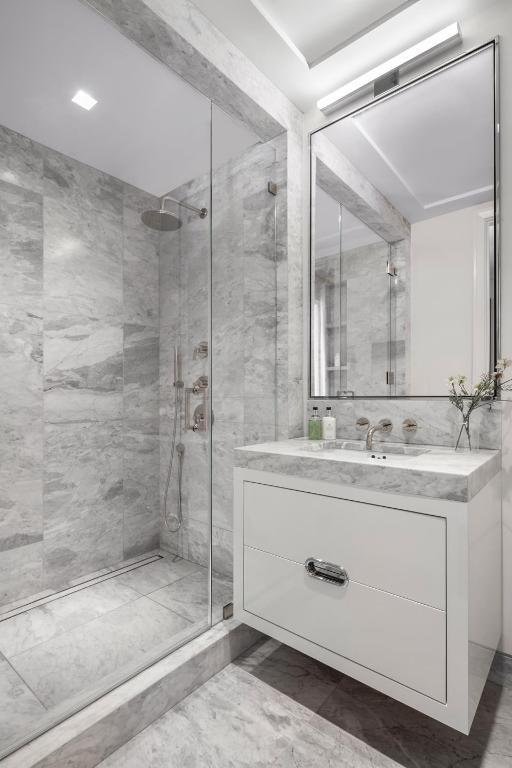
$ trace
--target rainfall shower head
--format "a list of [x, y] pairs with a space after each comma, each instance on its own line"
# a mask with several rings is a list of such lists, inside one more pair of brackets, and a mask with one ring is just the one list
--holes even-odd
[[154, 209], [144, 211], [141, 215], [141, 221], [147, 226], [152, 229], [160, 231], [174, 231], [178, 229], [182, 226], [182, 220], [174, 213], [162, 208], [158, 210]]
[[141, 215], [141, 219], [144, 224], [152, 229], [160, 231], [174, 231], [178, 229], [182, 226], [182, 220], [174, 212], [170, 211], [165, 208], [165, 202], [168, 200], [176, 204], [194, 212], [202, 219], [206, 217], [208, 213], [206, 208], [197, 208], [168, 196], [164, 196], [160, 202], [160, 209], [152, 209], [144, 211]]

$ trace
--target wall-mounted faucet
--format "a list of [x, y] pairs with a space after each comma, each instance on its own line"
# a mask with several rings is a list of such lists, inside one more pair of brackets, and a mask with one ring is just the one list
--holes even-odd
[[368, 419], [364, 417], [360, 417], [356, 423], [357, 427], [363, 429], [367, 429], [366, 436], [366, 449], [370, 452], [373, 448], [373, 439], [375, 432], [381, 432], [388, 433], [392, 431], [393, 426], [391, 420], [385, 418], [380, 420], [378, 424], [374, 425], [371, 425]]

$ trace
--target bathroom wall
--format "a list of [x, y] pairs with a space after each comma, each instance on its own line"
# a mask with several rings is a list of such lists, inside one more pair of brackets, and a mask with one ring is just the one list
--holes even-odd
[[[473, 0], [462, 0], [457, 7], [457, 16], [463, 39], [462, 50], [470, 50], [498, 36], [500, 43], [500, 133], [501, 249], [502, 253], [501, 272], [502, 285], [501, 328], [503, 354], [512, 356], [512, 303], [507, 299], [512, 289], [512, 261], [507, 256], [512, 248], [512, 219], [506, 213], [512, 209], [512, 4], [507, 0], [490, 0], [484, 3]], [[490, 414], [482, 409], [478, 415], [481, 447], [502, 447], [503, 485], [503, 625], [502, 650], [512, 655], [512, 401], [508, 392], [501, 406], [495, 406]], [[341, 420], [339, 429], [348, 428], [350, 434], [355, 434], [354, 415], [366, 415], [371, 419], [388, 415], [399, 425], [408, 415], [419, 419], [422, 427], [413, 439], [419, 441], [453, 445], [457, 415], [446, 401], [416, 400], [338, 402], [338, 413]], [[330, 114], [328, 119], [316, 109], [305, 117], [306, 131], [313, 130], [333, 120], [337, 115]], [[422, 64], [414, 74], [429, 70], [436, 64], [453, 57], [455, 52], [451, 49], [434, 62], [430, 60]], [[304, 192], [306, 200], [307, 183], [304, 179]]]
[[[283, 224], [277, 204], [286, 194], [285, 171], [285, 136], [272, 141], [255, 145], [238, 157], [214, 169], [212, 180], [212, 323], [211, 372], [213, 420], [212, 431], [212, 505], [213, 571], [223, 576], [232, 577], [232, 472], [234, 448], [241, 445], [275, 438], [277, 427], [276, 407], [278, 368], [276, 364], [278, 324], [277, 286], [277, 258], [286, 258], [286, 245], [277, 241]], [[192, 228], [183, 228], [168, 238], [167, 253], [161, 252], [161, 398], [163, 414], [161, 464], [162, 504], [168, 465], [169, 447], [163, 435], [170, 436], [173, 424], [172, 363], [169, 351], [177, 338], [181, 344], [185, 385], [189, 386], [202, 374], [209, 374], [208, 361], [194, 356], [194, 348], [208, 337], [208, 241], [205, 237], [205, 221], [196, 218]], [[183, 479], [183, 501], [184, 523], [180, 531], [174, 534], [163, 528], [161, 545], [202, 564], [207, 564], [209, 555], [208, 448], [205, 435], [189, 431], [183, 433], [185, 456]], [[200, 178], [172, 192], [174, 196], [198, 206], [204, 205], [209, 193], [209, 178]], [[171, 488], [170, 511], [175, 512], [177, 476], [174, 472]], [[277, 198], [268, 192], [267, 185], [271, 179], [278, 184]], [[192, 396], [192, 409], [202, 398]]]
[[232, 117], [246, 125], [264, 142], [285, 132], [283, 160], [286, 171], [286, 193], [277, 199], [278, 217], [278, 244], [286, 244], [286, 252], [278, 262], [277, 277], [278, 305], [278, 410], [277, 417], [279, 435], [284, 436], [301, 434], [303, 427], [304, 399], [303, 310], [303, 252], [302, 247], [303, 193], [303, 149], [304, 145], [303, 116], [294, 104], [218, 29], [188, 0], [126, 0], [121, 4], [106, 0], [87, 0], [90, 5], [100, 11], [122, 31], [170, 67]]
[[158, 487], [158, 234], [145, 229], [139, 222], [140, 210], [153, 201], [150, 196], [112, 177], [36, 143], [6, 128], [0, 128], [0, 214], [1, 218], [0, 345], [1, 362], [0, 441], [0, 602], [5, 603], [66, 585], [77, 578], [158, 546]]
[[[443, 392], [446, 388], [447, 371], [454, 375], [462, 373], [472, 378], [471, 364], [479, 372], [486, 370], [489, 353], [482, 355], [480, 360], [474, 360], [473, 325], [473, 312], [479, 309], [474, 304], [474, 292], [477, 273], [475, 269], [475, 252], [477, 241], [477, 223], [483, 213], [493, 209], [493, 202], [469, 207], [411, 224], [411, 393], [432, 392]], [[436, 310], [432, 312], [432, 299], [436, 296]], [[488, 305], [484, 302], [481, 312], [486, 313]], [[487, 275], [478, 275], [483, 282]], [[437, 343], [442, 336], [443, 344]]]

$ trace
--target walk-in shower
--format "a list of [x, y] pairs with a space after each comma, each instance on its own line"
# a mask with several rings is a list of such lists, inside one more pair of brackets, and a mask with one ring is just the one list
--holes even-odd
[[[284, 190], [285, 136], [262, 142], [80, 0], [3, 0], [0, 11], [0, 349], [2, 371], [0, 413], [0, 757], [219, 622], [232, 597], [232, 454], [237, 445], [275, 437], [276, 412], [276, 212], [287, 198], [268, 194], [268, 179]], [[71, 101], [77, 87], [86, 87], [98, 103], [88, 112]], [[12, 67], [20, 57], [26, 66]]]

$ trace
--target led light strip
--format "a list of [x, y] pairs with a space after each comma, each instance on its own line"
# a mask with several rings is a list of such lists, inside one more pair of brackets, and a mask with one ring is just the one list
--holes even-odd
[[386, 61], [320, 99], [317, 102], [317, 107], [321, 110], [331, 109], [342, 100], [348, 96], [353, 94], [369, 85], [381, 77], [407, 63], [424, 55], [441, 46], [445, 47], [460, 40], [460, 32], [458, 23], [454, 22], [446, 27]]

